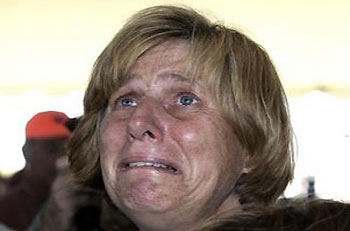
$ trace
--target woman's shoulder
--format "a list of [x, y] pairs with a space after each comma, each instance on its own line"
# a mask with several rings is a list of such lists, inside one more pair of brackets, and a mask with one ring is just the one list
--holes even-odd
[[305, 222], [307, 230], [312, 230], [343, 231], [350, 231], [350, 204], [338, 201], [331, 200], [314, 199], [314, 200], [296, 201], [291, 203], [290, 207], [294, 208], [298, 211]]
[[306, 231], [304, 230], [313, 231], [350, 231], [350, 204], [337, 201], [314, 199], [293, 199], [283, 204], [265, 209], [259, 215], [246, 217], [241, 219], [226, 220], [211, 230], [244, 231]]

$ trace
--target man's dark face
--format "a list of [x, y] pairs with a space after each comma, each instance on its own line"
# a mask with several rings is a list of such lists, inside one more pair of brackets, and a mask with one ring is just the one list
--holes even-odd
[[61, 156], [65, 154], [65, 147], [67, 138], [59, 138], [57, 139], [41, 139], [43, 140], [35, 139], [28, 139], [23, 147], [23, 153], [25, 157], [26, 161], [26, 166], [28, 166], [29, 171], [35, 175], [42, 177], [49, 177], [55, 175], [56, 169], [55, 164], [57, 159]]

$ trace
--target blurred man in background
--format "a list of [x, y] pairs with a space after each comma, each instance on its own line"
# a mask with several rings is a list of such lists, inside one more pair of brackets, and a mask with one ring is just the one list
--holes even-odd
[[32, 117], [27, 124], [25, 129], [26, 137], [26, 141], [22, 148], [26, 163], [24, 168], [8, 180], [8, 186], [6, 194], [0, 198], [0, 223], [19, 231], [24, 230], [31, 222], [36, 213], [38, 212], [42, 204], [46, 201], [50, 191], [51, 185], [56, 175], [55, 163], [58, 158], [65, 154], [65, 144], [71, 133], [66, 123], [70, 120], [63, 112], [47, 111], [36, 114]]

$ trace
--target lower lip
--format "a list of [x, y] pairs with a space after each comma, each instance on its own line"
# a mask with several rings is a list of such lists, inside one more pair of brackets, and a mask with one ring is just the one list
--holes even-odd
[[179, 171], [170, 171], [162, 168], [158, 168], [150, 166], [142, 166], [138, 167], [126, 167], [122, 168], [122, 171], [127, 172], [125, 171], [136, 170], [145, 170], [156, 171], [162, 173], [166, 173], [170, 175], [179, 175]]

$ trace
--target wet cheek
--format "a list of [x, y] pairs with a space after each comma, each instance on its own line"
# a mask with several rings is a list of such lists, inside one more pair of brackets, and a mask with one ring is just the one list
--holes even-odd
[[192, 126], [195, 124], [191, 124], [184, 126], [182, 126], [182, 129], [178, 129], [178, 131], [176, 135], [177, 137], [178, 142], [189, 156], [187, 157], [193, 158], [196, 156], [201, 155], [205, 152], [206, 146], [208, 142], [207, 137], [208, 134], [203, 136], [202, 134], [203, 130], [199, 127], [195, 126]]
[[200, 144], [206, 143], [206, 142], [200, 134], [200, 129], [191, 128], [190, 126], [187, 126], [186, 129], [182, 130], [181, 133], [177, 134], [179, 135], [178, 139], [180, 140], [181, 144], [186, 151], [187, 152], [193, 156], [194, 155], [200, 152], [202, 152], [202, 145]]

